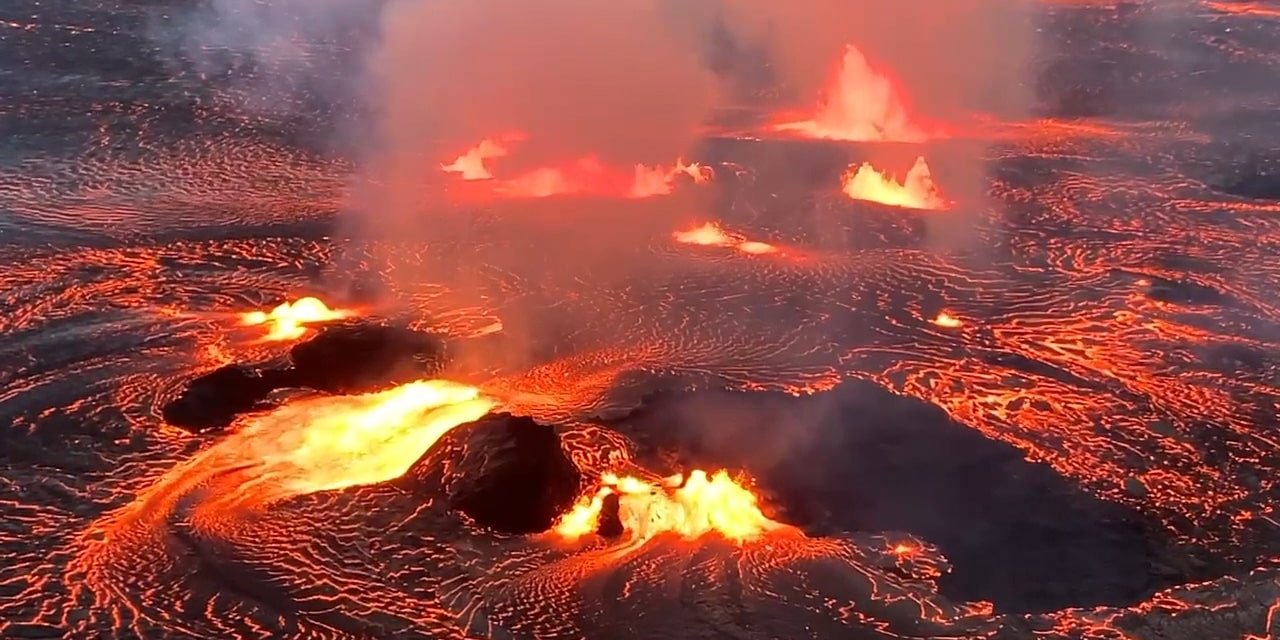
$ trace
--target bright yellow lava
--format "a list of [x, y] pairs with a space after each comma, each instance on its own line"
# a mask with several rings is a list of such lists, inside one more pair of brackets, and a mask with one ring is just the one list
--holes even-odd
[[929, 168], [923, 157], [919, 157], [901, 182], [877, 170], [867, 162], [855, 167], [850, 167], [843, 177], [842, 189], [847, 196], [853, 199], [875, 202], [892, 206], [919, 209], [944, 209], [947, 204], [940, 194], [934, 182]]
[[955, 317], [944, 311], [939, 313], [931, 322], [938, 326], [946, 328], [958, 328], [963, 326], [963, 321]]
[[734, 542], [745, 542], [786, 526], [767, 518], [761, 511], [754, 493], [736, 483], [723, 469], [710, 476], [703, 470], [693, 470], [686, 479], [681, 473], [654, 484], [634, 477], [606, 473], [602, 478], [600, 489], [594, 494], [580, 500], [555, 526], [554, 531], [565, 538], [576, 539], [597, 531], [605, 498], [615, 494], [619, 501], [619, 516], [625, 533], [634, 542], [642, 542], [664, 533], [674, 533], [689, 541], [715, 532]]
[[484, 417], [496, 404], [473, 387], [445, 380], [421, 380], [380, 392], [361, 395], [310, 398], [291, 402], [263, 415], [250, 418], [239, 429], [195, 459], [192, 468], [178, 471], [233, 469], [246, 480], [233, 491], [215, 498], [242, 505], [265, 504], [299, 495], [379, 483], [400, 477], [449, 430]]
[[314, 297], [303, 297], [291, 303], [287, 302], [280, 304], [269, 312], [255, 311], [242, 314], [241, 323], [246, 326], [268, 325], [268, 333], [263, 339], [270, 341], [296, 340], [307, 332], [307, 325], [342, 320], [356, 315], [353, 311], [341, 309], [331, 309], [322, 301]]

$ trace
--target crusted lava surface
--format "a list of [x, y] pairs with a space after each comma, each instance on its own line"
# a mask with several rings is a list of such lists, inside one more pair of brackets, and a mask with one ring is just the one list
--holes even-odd
[[1045, 465], [1028, 462], [1015, 447], [987, 439], [957, 423], [936, 406], [891, 393], [875, 383], [851, 381], [821, 395], [796, 397], [781, 393], [699, 392], [650, 397], [643, 408], [616, 425], [660, 464], [677, 469], [719, 464], [749, 471], [784, 519], [817, 536], [845, 531], [911, 531], [936, 544], [952, 565], [952, 571], [939, 580], [940, 592], [956, 599], [990, 601], [999, 610], [1024, 612], [1138, 603], [1160, 589], [1225, 572], [1221, 563], [1212, 568], [1191, 549], [1168, 549], [1157, 524], [1135, 510], [1089, 495]]
[[493, 530], [514, 534], [532, 534], [546, 532], [580, 495], [584, 485], [580, 472], [562, 449], [559, 438], [554, 427], [540, 424], [530, 418], [499, 414], [455, 430], [466, 442], [454, 463], [461, 472], [455, 472], [454, 480], [446, 489], [451, 507], [464, 513], [478, 524]]
[[326, 328], [314, 338], [292, 347], [288, 354], [292, 364], [290, 376], [294, 385], [335, 393], [363, 393], [420, 379], [432, 377], [444, 367], [445, 345], [439, 336], [397, 327], [361, 324]]
[[[354, 73], [351, 41], [377, 26], [363, 7], [315, 46], [284, 46], [288, 70], [235, 60], [219, 75], [153, 41], [177, 3], [46, 1], [0, 7], [0, 386], [0, 637], [94, 638], [1030, 638], [1176, 640], [1280, 638], [1280, 304], [1280, 217], [1274, 187], [1280, 21], [1265, 2], [1046, 2], [1035, 13], [1044, 51], [1035, 65], [1036, 111], [975, 150], [962, 139], [930, 143], [928, 162], [939, 181], [983, 167], [980, 194], [948, 211], [918, 212], [849, 200], [838, 189], [841, 172], [872, 155], [869, 148], [744, 133], [771, 113], [748, 102], [688, 156], [716, 170], [704, 217], [776, 251], [761, 254], [674, 242], [663, 215], [638, 216], [627, 242], [593, 251], [581, 240], [644, 209], [611, 202], [496, 207], [440, 220], [429, 243], [414, 238], [353, 242], [341, 217], [357, 162], [329, 144], [360, 109], [315, 97]], [[692, 465], [750, 476], [769, 515], [804, 532], [750, 541], [662, 536], [634, 545], [608, 516], [597, 534], [566, 541], [546, 527], [606, 472], [681, 472]], [[371, 329], [381, 318], [314, 330], [309, 342], [266, 342], [238, 313], [371, 281], [411, 319], [408, 330]], [[391, 405], [398, 420], [329, 420]]]
[[358, 323], [323, 328], [317, 335], [288, 349], [288, 366], [230, 364], [193, 378], [179, 395], [161, 408], [161, 414], [168, 424], [198, 432], [225, 428], [240, 414], [275, 406], [267, 399], [276, 390], [296, 388], [332, 393], [367, 393], [431, 376], [441, 370], [445, 356], [444, 341], [438, 336], [399, 327]]

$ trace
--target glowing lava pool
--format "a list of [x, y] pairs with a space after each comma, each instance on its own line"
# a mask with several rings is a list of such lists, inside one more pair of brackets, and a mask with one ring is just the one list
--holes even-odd
[[1262, 639], [1280, 637], [1280, 162], [1276, 152], [1280, 21], [1265, 1], [955, 3], [906, 21], [897, 2], [843, 2], [627, 3], [212, 1], [201, 4], [49, 1], [0, 11], [0, 378], [0, 638], [877, 638]]

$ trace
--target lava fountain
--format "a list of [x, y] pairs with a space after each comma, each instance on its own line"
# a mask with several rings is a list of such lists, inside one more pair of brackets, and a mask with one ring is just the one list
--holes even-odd
[[901, 92], [888, 73], [872, 65], [861, 51], [848, 44], [835, 75], [821, 98], [816, 111], [807, 118], [799, 120], [788, 120], [774, 126], [775, 131], [794, 133], [809, 138], [849, 141], [923, 142], [932, 137], [913, 117]]
[[851, 166], [842, 179], [842, 190], [850, 199], [869, 201], [897, 207], [932, 210], [944, 209], [947, 205], [934, 182], [929, 168], [923, 157], [918, 157], [902, 182], [898, 182], [892, 177], [877, 170], [869, 163]]
[[309, 325], [337, 321], [355, 316], [356, 312], [345, 309], [332, 309], [316, 297], [304, 297], [292, 302], [282, 303], [269, 312], [255, 311], [241, 314], [241, 325], [246, 326], [254, 326], [267, 325], [268, 333], [263, 339], [267, 341], [281, 341], [294, 340], [306, 334]]
[[766, 533], [790, 528], [765, 516], [760, 510], [756, 496], [749, 490], [735, 482], [724, 469], [710, 475], [702, 470], [695, 470], [686, 475], [678, 474], [653, 483], [631, 476], [620, 476], [610, 473], [603, 474], [599, 491], [582, 499], [555, 525], [554, 532], [568, 539], [573, 540], [597, 531], [608, 497], [618, 496], [618, 516], [624, 532], [632, 543], [640, 544], [660, 534], [673, 533], [688, 541], [714, 533], [736, 542], [747, 542], [758, 538]]
[[635, 166], [635, 177], [627, 196], [633, 198], [641, 198], [659, 195], [667, 195], [672, 192], [677, 181], [683, 178], [690, 180], [696, 184], [702, 184], [712, 179], [713, 175], [710, 169], [697, 163], [685, 164], [683, 159], [678, 159], [673, 166], [650, 166], [639, 164]]
[[490, 180], [493, 176], [485, 163], [487, 160], [505, 157], [508, 153], [508, 149], [502, 142], [492, 139], [484, 139], [478, 144], [459, 156], [452, 163], [440, 165], [444, 172], [460, 174], [463, 180]]

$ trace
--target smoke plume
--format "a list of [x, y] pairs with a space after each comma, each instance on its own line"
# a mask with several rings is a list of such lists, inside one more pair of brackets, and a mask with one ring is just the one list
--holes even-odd
[[[191, 17], [182, 39], [192, 56], [210, 62], [209, 50], [252, 51], [256, 68], [278, 68], [280, 75], [319, 74], [312, 51], [317, 45], [358, 50], [359, 72], [317, 85], [337, 102], [358, 101], [368, 122], [336, 132], [353, 141], [355, 167], [340, 233], [375, 249], [397, 289], [444, 285], [462, 306], [485, 302], [476, 268], [494, 263], [526, 280], [567, 283], [586, 270], [595, 278], [639, 276], [647, 267], [623, 257], [687, 221], [716, 217], [707, 198], [686, 192], [644, 200], [586, 197], [459, 203], [449, 195], [462, 178], [441, 168], [486, 139], [519, 140], [506, 154], [486, 160], [495, 175], [512, 175], [589, 158], [626, 174], [638, 164], [665, 164], [696, 153], [702, 128], [718, 109], [741, 99], [731, 75], [761, 64], [755, 86], [766, 80], [793, 107], [816, 103], [849, 44], [892, 74], [914, 110], [932, 121], [948, 121], [980, 112], [1016, 117], [1027, 109], [1027, 63], [1033, 53], [1034, 29], [1026, 0], [937, 0], [913, 4], [890, 0], [639, 0], [467, 1], [388, 0], [381, 3], [213, 0]], [[946, 157], [927, 158], [945, 195], [962, 200], [981, 197], [984, 187], [983, 143], [951, 146]], [[902, 175], [919, 152], [850, 144], [857, 160], [884, 158], [884, 169]], [[407, 268], [404, 254], [422, 255], [412, 244], [431, 243], [444, 258]], [[523, 322], [532, 335], [561, 321], [505, 320], [507, 328]], [[795, 182], [781, 162], [760, 180]], [[722, 54], [727, 46], [746, 62], [736, 66]], [[962, 231], [948, 227], [937, 231], [948, 236]], [[955, 214], [945, 224], [964, 225]]]
[[803, 100], [817, 95], [827, 83], [846, 45], [853, 45], [878, 64], [889, 69], [911, 96], [911, 101], [935, 117], [947, 118], [979, 111], [1018, 115], [1028, 105], [1027, 65], [1035, 49], [1034, 3], [1023, 0], [933, 0], [911, 3], [888, 0], [797, 0], [785, 3], [768, 0], [724, 0], [720, 2], [688, 2], [685, 9], [709, 26], [720, 18], [742, 41], [763, 43], [772, 61], [774, 75], [786, 85], [789, 96]]

